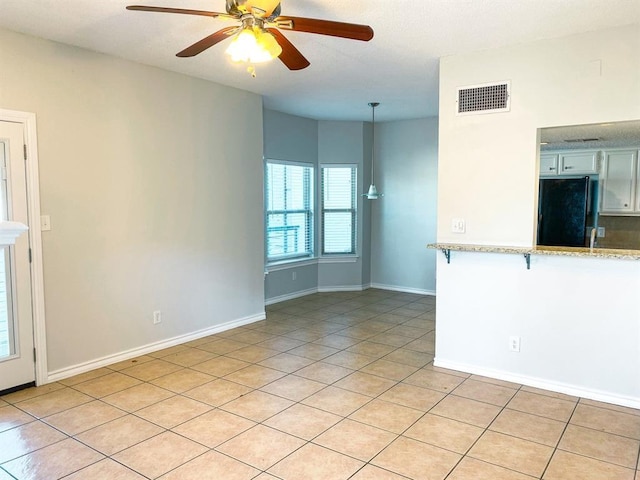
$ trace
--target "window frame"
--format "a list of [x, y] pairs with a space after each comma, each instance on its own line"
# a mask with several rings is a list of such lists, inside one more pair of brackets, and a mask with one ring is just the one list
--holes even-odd
[[[274, 265], [299, 261], [305, 261], [315, 257], [315, 182], [316, 168], [313, 163], [289, 161], [269, 158], [265, 158], [264, 163], [264, 177], [263, 181], [264, 191], [264, 230], [265, 240], [264, 244], [266, 265]], [[269, 200], [268, 196], [270, 191], [268, 184], [269, 179], [268, 170], [270, 164], [275, 165], [281, 165], [285, 167], [300, 167], [308, 169], [308, 178], [303, 180], [304, 196], [303, 202], [307, 208], [290, 210], [288, 209], [268, 210]], [[304, 214], [307, 232], [305, 237], [308, 242], [304, 243], [309, 247], [302, 253], [286, 254], [270, 257], [269, 254], [269, 215], [286, 215], [288, 214]]]
[[[337, 163], [335, 164], [321, 164], [319, 170], [319, 178], [320, 182], [319, 195], [320, 209], [319, 207], [320, 219], [320, 249], [322, 257], [328, 259], [335, 258], [356, 257], [358, 254], [358, 224], [358, 197], [357, 193], [358, 183], [358, 163]], [[332, 168], [347, 168], [351, 169], [351, 181], [352, 183], [351, 194], [352, 208], [329, 209], [325, 208], [324, 183], [325, 179], [324, 170]], [[347, 252], [325, 252], [325, 212], [336, 212], [351, 213], [352, 230], [351, 235], [351, 251]]]

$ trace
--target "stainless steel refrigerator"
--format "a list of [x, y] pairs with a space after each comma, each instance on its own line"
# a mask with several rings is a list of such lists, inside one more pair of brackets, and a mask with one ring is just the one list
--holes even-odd
[[581, 178], [548, 178], [540, 179], [538, 209], [538, 245], [553, 246], [563, 246], [582, 247], [586, 245], [586, 234], [587, 216], [589, 212], [590, 189], [590, 178], [586, 176]]

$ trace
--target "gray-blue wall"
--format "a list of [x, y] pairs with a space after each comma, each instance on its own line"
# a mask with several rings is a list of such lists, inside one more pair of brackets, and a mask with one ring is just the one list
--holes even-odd
[[[385, 195], [381, 200], [371, 201], [358, 197], [358, 258], [348, 262], [304, 262], [269, 268], [265, 280], [265, 300], [270, 303], [318, 291], [357, 290], [371, 286], [404, 291], [428, 293], [435, 293], [435, 252], [427, 249], [425, 244], [435, 241], [436, 190], [437, 176], [437, 117], [376, 124], [376, 139], [375, 178], [377, 186]], [[319, 165], [333, 163], [358, 163], [358, 193], [365, 193], [371, 179], [372, 125], [366, 122], [317, 121], [265, 109], [264, 114], [264, 158], [314, 163], [319, 174]], [[320, 239], [316, 225], [316, 243]]]
[[[272, 159], [311, 163], [317, 167], [318, 161], [318, 121], [290, 115], [265, 109], [263, 113], [264, 149], [264, 159]], [[282, 268], [270, 268], [265, 276], [265, 297], [267, 301], [296, 294], [311, 293], [317, 291], [318, 281], [318, 265], [314, 263], [308, 263], [300, 264], [296, 263]]]
[[[365, 161], [364, 152], [364, 123], [360, 122], [330, 121], [319, 121], [318, 136], [319, 144], [318, 148], [320, 165], [327, 164], [357, 164], [358, 171], [357, 228], [357, 257], [346, 263], [329, 259], [322, 259], [318, 267], [318, 290], [325, 290], [334, 291], [343, 289], [352, 290], [356, 287], [366, 287], [371, 282], [369, 277], [370, 243], [369, 221], [365, 224], [363, 220], [365, 216], [369, 218], [370, 204], [360, 195], [364, 190], [363, 174]], [[366, 266], [366, 276], [363, 267]]]
[[386, 195], [372, 207], [371, 234], [371, 285], [376, 287], [435, 294], [435, 250], [427, 249], [426, 245], [436, 241], [438, 130], [438, 118], [429, 118], [376, 124], [376, 182], [380, 191]]

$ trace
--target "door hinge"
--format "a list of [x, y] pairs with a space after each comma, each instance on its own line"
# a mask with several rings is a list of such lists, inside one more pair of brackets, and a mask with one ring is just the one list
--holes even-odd
[[30, 247], [28, 251], [29, 257], [29, 263], [32, 263], [32, 251]]
[[23, 146], [24, 160], [27, 160], [27, 146], [25, 143]]
[[33, 351], [33, 359], [35, 363], [36, 361], [36, 349], [34, 346]]

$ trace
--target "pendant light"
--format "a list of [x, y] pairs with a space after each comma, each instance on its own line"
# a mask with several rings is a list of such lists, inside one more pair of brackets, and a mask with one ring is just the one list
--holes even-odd
[[371, 183], [368, 192], [362, 195], [370, 200], [376, 200], [384, 195], [378, 192], [375, 185], [374, 176], [375, 150], [375, 108], [381, 103], [377, 102], [372, 102], [368, 104], [372, 109], [372, 147], [371, 170]]

